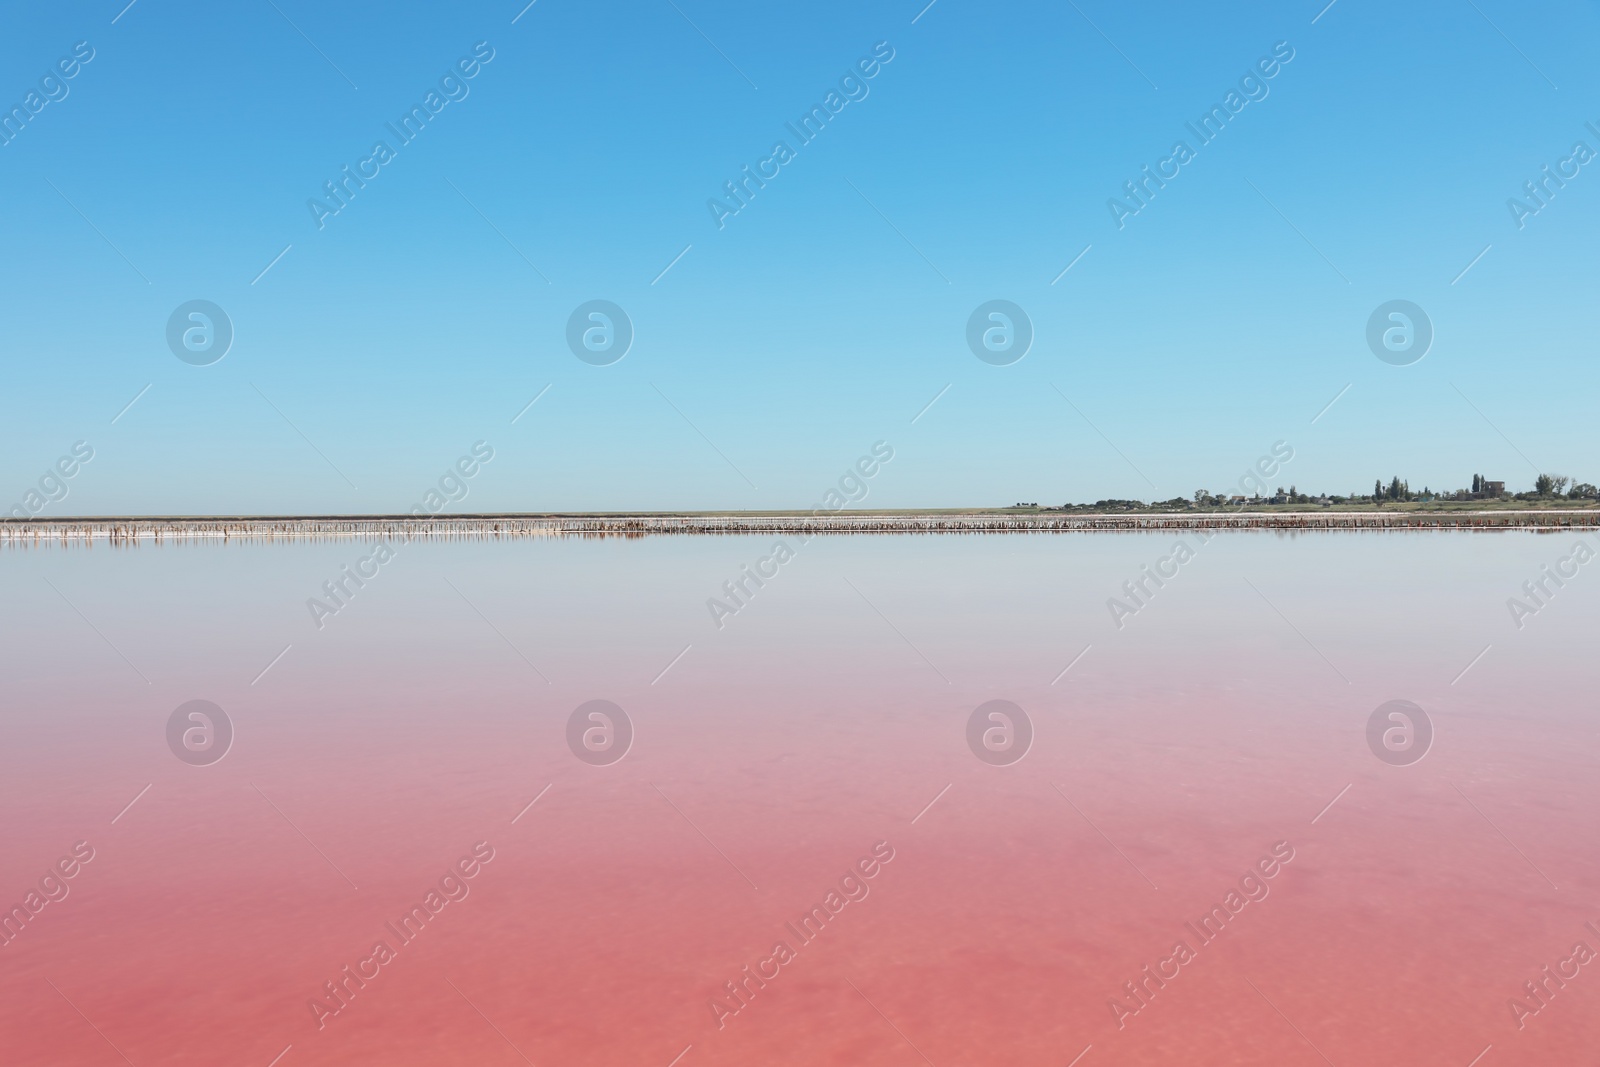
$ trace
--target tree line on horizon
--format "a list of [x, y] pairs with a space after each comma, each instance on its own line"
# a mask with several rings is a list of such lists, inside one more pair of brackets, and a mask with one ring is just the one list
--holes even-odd
[[[1286, 489], [1278, 487], [1273, 497], [1210, 494], [1207, 489], [1196, 489], [1192, 500], [1182, 497], [1147, 503], [1140, 500], [1112, 498], [1099, 500], [1091, 504], [1064, 504], [1063, 508], [1127, 509], [1149, 507], [1218, 507], [1242, 501], [1302, 504], [1373, 504], [1506, 498], [1518, 500], [1600, 499], [1600, 489], [1591, 483], [1578, 481], [1561, 474], [1539, 473], [1531, 491], [1507, 493], [1500, 482], [1494, 482], [1480, 474], [1473, 474], [1469, 488], [1436, 492], [1425, 486], [1421, 491], [1411, 491], [1408, 481], [1394, 474], [1387, 484], [1380, 478], [1376, 479], [1371, 494], [1352, 493], [1347, 495], [1305, 494], [1292, 485]], [[1040, 507], [1037, 503], [1019, 503], [1015, 507]]]

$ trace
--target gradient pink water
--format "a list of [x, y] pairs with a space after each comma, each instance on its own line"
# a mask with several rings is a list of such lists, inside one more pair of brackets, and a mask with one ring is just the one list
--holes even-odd
[[[1599, 796], [1593, 669], [1600, 577], [1580, 573], [1519, 631], [1505, 601], [1575, 543], [1572, 535], [1234, 535], [1218, 538], [1118, 631], [1104, 602], [1173, 544], [1161, 535], [816, 539], [718, 631], [704, 601], [771, 546], [764, 538], [410, 545], [319, 631], [304, 600], [366, 550], [353, 543], [10, 552], [0, 557], [7, 692], [0, 766], [0, 903], [18, 902], [77, 841], [95, 855], [0, 953], [0, 1060], [9, 1065], [271, 1064], [393, 1064], [750, 1064], [1179, 1064], [1457, 1064], [1581, 1064], [1600, 1060], [1600, 971], [1585, 965], [1519, 1026], [1507, 1003], [1600, 927]], [[494, 849], [469, 886], [322, 1026], [307, 1003], [377, 942], [478, 841]], [[1384, 765], [1366, 747], [1367, 716], [1397, 697], [1421, 704], [1438, 730], [1431, 753], [1409, 768]], [[224, 707], [238, 734], [225, 760], [200, 768], [175, 759], [163, 734], [173, 708], [197, 697]], [[612, 766], [586, 766], [566, 747], [566, 717], [594, 697], [619, 703], [637, 728], [632, 751]], [[967, 715], [994, 697], [1022, 705], [1037, 731], [1031, 752], [1007, 768], [984, 765], [966, 747]], [[1186, 930], [1281, 841], [1294, 857], [1209, 945]], [[809, 945], [786, 930], [881, 841], [894, 855]], [[1108, 1002], [1183, 938], [1196, 956], [1120, 1026]], [[737, 1014], [717, 1018], [709, 1003], [783, 940], [799, 951]]]

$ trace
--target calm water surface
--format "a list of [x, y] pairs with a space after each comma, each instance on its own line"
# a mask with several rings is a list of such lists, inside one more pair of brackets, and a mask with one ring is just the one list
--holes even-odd
[[5, 675], [0, 901], [10, 909], [0, 956], [0, 1060], [9, 1065], [428, 1065], [994, 1064], [1444, 1064], [1584, 1064], [1600, 1060], [1600, 886], [1594, 650], [1600, 627], [1600, 573], [1581, 566], [1517, 624], [1507, 604], [1592, 534], [1235, 534], [1200, 542], [1159, 535], [818, 538], [782, 554], [765, 537], [408, 544], [380, 565], [365, 542], [13, 551], [0, 555]]

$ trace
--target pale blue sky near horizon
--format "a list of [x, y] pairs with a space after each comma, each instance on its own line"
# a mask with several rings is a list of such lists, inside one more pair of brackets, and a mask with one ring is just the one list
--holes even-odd
[[[0, 510], [9, 511], [79, 439], [95, 453], [39, 515], [388, 512], [406, 510], [479, 439], [496, 449], [456, 512], [810, 507], [877, 440], [894, 446], [862, 506], [926, 507], [1167, 497], [1227, 488], [1278, 440], [1295, 448], [1280, 482], [1342, 494], [1398, 473], [1415, 487], [1458, 488], [1477, 471], [1524, 489], [1540, 469], [1600, 483], [1600, 446], [1584, 434], [1597, 381], [1594, 237], [1600, 227], [1600, 162], [1586, 165], [1519, 229], [1506, 204], [1583, 142], [1599, 153], [1600, 81], [1593, 64], [1600, 4], [1442, 0], [1395, 10], [1360, 0], [1152, 11], [1098, 0], [981, 5], [955, 0], [752, 7], [713, 0], [426, 4], [330, 10], [295, 0], [249, 0], [232, 7], [117, 0], [11, 13], [0, 36], [0, 112], [10, 111], [82, 40], [95, 55], [0, 148], [0, 188], [9, 207], [0, 301], [6, 419], [0, 434]], [[319, 230], [306, 202], [357, 161], [479, 41], [494, 55], [451, 101]], [[1036, 330], [1031, 351], [1009, 367], [984, 364], [966, 347], [967, 316], [992, 298], [1021, 305]], [[1422, 306], [1436, 329], [1431, 351], [1410, 367], [1380, 362], [1364, 340], [1368, 315], [1393, 298]], [[180, 362], [164, 338], [173, 309], [197, 298], [222, 306], [236, 330], [231, 351], [209, 367]], [[624, 307], [636, 336], [621, 362], [594, 367], [567, 349], [567, 317], [592, 298]], [[809, 145], [786, 130], [882, 41], [894, 55]], [[1294, 55], [1207, 145], [1187, 130], [1281, 41]], [[782, 139], [796, 156], [719, 230], [706, 202]], [[1106, 202], [1182, 139], [1196, 155], [1120, 230]]]

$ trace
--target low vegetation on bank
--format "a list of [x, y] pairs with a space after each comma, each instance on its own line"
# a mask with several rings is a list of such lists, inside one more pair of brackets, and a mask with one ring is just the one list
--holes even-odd
[[1273, 496], [1214, 494], [1205, 489], [1197, 489], [1191, 498], [1177, 497], [1168, 500], [1147, 502], [1134, 499], [1104, 499], [1089, 503], [1050, 505], [1016, 503], [1004, 511], [1104, 513], [1125, 512], [1149, 512], [1153, 513], [1239, 511], [1266, 512], [1329, 508], [1345, 511], [1393, 512], [1482, 510], [1503, 511], [1538, 509], [1592, 509], [1600, 506], [1600, 491], [1594, 484], [1555, 474], [1539, 474], [1529, 491], [1508, 492], [1505, 483], [1474, 473], [1469, 488], [1435, 491], [1428, 487], [1413, 491], [1397, 474], [1387, 483], [1377, 478], [1370, 494], [1312, 494], [1300, 492], [1296, 486], [1278, 487]]

